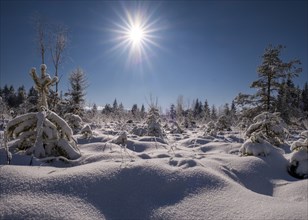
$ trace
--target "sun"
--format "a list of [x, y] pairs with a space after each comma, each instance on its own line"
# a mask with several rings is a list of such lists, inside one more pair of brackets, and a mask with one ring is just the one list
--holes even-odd
[[130, 53], [135, 55], [136, 57], [137, 55], [141, 56], [142, 55], [140, 54], [145, 52], [145, 47], [149, 46], [149, 44], [151, 44], [153, 36], [149, 33], [153, 30], [151, 28], [147, 23], [147, 19], [143, 16], [142, 16], [139, 13], [135, 14], [128, 14], [127, 16], [127, 20], [123, 29], [123, 36], [122, 40], [123, 44], [126, 44], [130, 49]]
[[151, 61], [150, 56], [154, 56], [155, 52], [155, 48], [161, 48], [161, 45], [159, 45], [160, 33], [161, 29], [159, 25], [161, 21], [160, 16], [156, 16], [156, 11], [152, 11], [152, 7], [138, 7], [134, 10], [130, 8], [130, 9], [123, 7], [124, 10], [117, 13], [119, 20], [112, 21], [113, 26], [110, 30], [115, 34], [113, 38], [114, 44], [110, 51], [115, 52], [119, 52], [118, 56], [119, 55], [125, 55], [128, 65], [133, 64], [138, 64], [146, 62], [146, 63], [150, 64]]
[[128, 35], [128, 37], [131, 42], [136, 45], [141, 44], [144, 39], [145, 35], [144, 31], [145, 32], [142, 28], [143, 27], [141, 27], [137, 25], [138, 26], [134, 26], [129, 30]]

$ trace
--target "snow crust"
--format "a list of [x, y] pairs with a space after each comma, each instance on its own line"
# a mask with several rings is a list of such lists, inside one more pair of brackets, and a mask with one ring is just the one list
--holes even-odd
[[[82, 134], [74, 135], [82, 156], [76, 160], [71, 161], [61, 158], [52, 159], [48, 164], [46, 159], [36, 159], [21, 152], [13, 154], [12, 165], [6, 165], [5, 149], [0, 148], [0, 219], [256, 219], [308, 219], [308, 179], [298, 180], [288, 174], [287, 168], [291, 154], [284, 154], [283, 151], [272, 148], [266, 157], [260, 156], [240, 157], [240, 149], [244, 143], [241, 133], [233, 132], [224, 132], [214, 136], [204, 135], [204, 129], [193, 128], [185, 130], [181, 133], [167, 133], [164, 139], [156, 137], [146, 136], [140, 137], [134, 134], [121, 132], [115, 129], [115, 125], [109, 124], [93, 130], [93, 135], [86, 138]], [[71, 131], [63, 131], [63, 134], [71, 134]], [[14, 143], [10, 141], [9, 146]]]

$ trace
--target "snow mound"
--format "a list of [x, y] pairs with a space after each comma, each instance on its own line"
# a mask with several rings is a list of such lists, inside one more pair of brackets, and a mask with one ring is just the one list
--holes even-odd
[[[96, 129], [91, 137], [85, 138], [80, 134], [74, 136], [81, 152], [81, 157], [73, 161], [52, 160], [48, 162], [32, 158], [23, 154], [13, 154], [12, 165], [6, 165], [4, 149], [0, 148], [0, 219], [307, 219], [308, 185], [308, 179], [298, 180], [287, 173], [288, 159], [291, 155], [285, 155], [274, 147], [266, 157], [242, 157], [238, 154], [242, 144], [237, 142], [230, 142], [229, 134], [219, 137], [202, 137], [203, 132], [188, 131], [184, 134], [168, 134], [164, 140], [158, 138], [142, 137], [117, 132], [116, 135], [106, 134], [104, 128], [100, 130]], [[32, 159], [32, 166], [28, 165]], [[113, 130], [112, 126], [107, 129]]]

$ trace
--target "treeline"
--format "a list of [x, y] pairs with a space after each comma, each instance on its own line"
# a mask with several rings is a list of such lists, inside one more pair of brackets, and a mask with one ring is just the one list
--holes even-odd
[[15, 89], [13, 85], [9, 85], [5, 84], [3, 88], [0, 87], [0, 96], [2, 100], [1, 102], [4, 104], [6, 109], [11, 110], [17, 113], [21, 114], [31, 110], [34, 107], [36, 107], [38, 100], [38, 92], [32, 86], [27, 92], [23, 85]]
[[[263, 112], [279, 112], [281, 117], [286, 123], [291, 124], [296, 123], [302, 119], [308, 119], [308, 82], [305, 82], [303, 89], [295, 85], [293, 80], [303, 71], [298, 66], [302, 63], [295, 59], [287, 62], [281, 61], [280, 54], [284, 47], [280, 45], [274, 47], [270, 45], [265, 51], [262, 57], [263, 59], [261, 65], [257, 68], [258, 78], [249, 86], [257, 91], [253, 95], [240, 93], [230, 104], [226, 104], [218, 108], [214, 105], [210, 106], [207, 100], [202, 101], [198, 98], [190, 104], [184, 103], [184, 96], [179, 96], [175, 103], [170, 105], [170, 107], [164, 114], [161, 110], [159, 114], [169, 120], [176, 121], [186, 127], [190, 127], [197, 123], [202, 123], [206, 124], [212, 121], [219, 124], [226, 124], [221, 127], [228, 128], [231, 126], [238, 126], [246, 128], [250, 125], [254, 117]], [[63, 95], [50, 91], [49, 98], [50, 109], [61, 115], [67, 113], [71, 113], [90, 118], [97, 116], [109, 117], [110, 119], [125, 118], [132, 118], [138, 120], [144, 119], [147, 113], [144, 104], [140, 107], [135, 103], [130, 110], [125, 109], [122, 103], [119, 104], [116, 98], [112, 104], [106, 104], [100, 112], [95, 103], [90, 110], [85, 111], [85, 97], [87, 85], [85, 74], [82, 69], [78, 68], [69, 75], [70, 89]], [[5, 85], [2, 89], [0, 86], [0, 97], [2, 97], [2, 109], [6, 108], [7, 112], [12, 110], [17, 114], [22, 114], [27, 112], [36, 110], [38, 98], [38, 93], [32, 86], [27, 92], [23, 85], [16, 89], [11, 85]], [[159, 105], [151, 103], [149, 106], [155, 106], [159, 111]]]

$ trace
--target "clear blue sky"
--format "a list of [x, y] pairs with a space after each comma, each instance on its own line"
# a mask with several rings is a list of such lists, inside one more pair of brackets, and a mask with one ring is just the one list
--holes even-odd
[[[158, 97], [158, 102], [164, 109], [174, 103], [179, 95], [183, 95], [185, 100], [192, 100], [198, 98], [203, 101], [207, 99], [210, 105], [214, 104], [218, 106], [231, 101], [240, 92], [253, 93], [249, 86], [253, 80], [257, 79], [257, 67], [261, 62], [261, 56], [268, 45], [284, 44], [286, 48], [283, 52], [283, 59], [299, 58], [302, 62], [303, 73], [294, 82], [301, 87], [308, 78], [307, 62], [308, 45], [308, 5], [307, 1], [195, 1], [153, 1], [147, 2], [117, 1], [1, 1], [1, 59], [0, 86], [13, 84], [16, 88], [23, 84], [28, 90], [32, 85], [32, 81], [28, 73], [31, 67], [39, 68], [40, 60], [34, 40], [35, 34], [31, 18], [35, 12], [39, 12], [51, 22], [63, 23], [70, 28], [70, 41], [65, 62], [60, 69], [60, 75], [63, 75], [59, 88], [65, 92], [69, 86], [67, 79], [70, 72], [80, 66], [87, 75], [89, 86], [87, 90], [87, 103], [102, 105], [113, 102], [116, 97], [128, 109], [136, 102], [139, 106], [146, 101], [151, 93], [153, 97]], [[156, 44], [146, 43], [144, 52], [137, 61], [129, 53], [127, 42], [116, 40], [121, 34], [116, 32], [124, 26], [127, 19], [125, 12], [134, 16], [140, 12], [146, 20], [152, 35], [150, 40]], [[54, 69], [49, 59], [46, 63], [50, 74], [54, 76]]]

